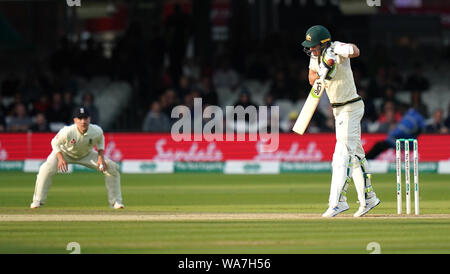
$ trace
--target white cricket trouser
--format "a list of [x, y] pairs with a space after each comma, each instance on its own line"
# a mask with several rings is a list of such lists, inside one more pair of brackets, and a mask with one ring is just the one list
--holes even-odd
[[350, 156], [357, 156], [362, 159], [366, 156], [361, 142], [361, 120], [364, 114], [364, 105], [362, 101], [360, 101], [341, 107], [335, 108], [333, 112], [335, 116], [336, 138], [336, 142], [341, 142], [347, 146], [348, 152]]
[[[55, 152], [52, 151], [45, 162], [40, 166], [36, 181], [35, 190], [33, 198], [33, 202], [39, 202], [44, 204], [46, 200], [48, 191], [52, 182], [52, 177], [56, 174], [57, 170], [58, 160]], [[122, 199], [120, 183], [120, 179], [119, 166], [114, 162], [106, 157], [104, 158], [108, 169], [103, 172], [105, 176], [105, 183], [108, 195], [108, 200], [110, 205], [113, 205], [115, 201], [122, 203]], [[79, 164], [92, 169], [98, 170], [97, 166], [98, 154], [96, 151], [90, 151], [85, 157], [78, 159], [72, 158], [62, 152], [64, 158], [68, 164]]]
[[[361, 122], [364, 112], [364, 103], [361, 101], [332, 109], [335, 117], [336, 139], [336, 145], [333, 157], [332, 168], [333, 171], [329, 199], [329, 207], [336, 207], [339, 201], [345, 201], [347, 197], [341, 195], [346, 192], [346, 183], [348, 183], [348, 179], [352, 177], [353, 170], [360, 170], [361, 168], [359, 159], [364, 159], [365, 153], [361, 141]], [[354, 178], [355, 184], [358, 194], [358, 198], [361, 203], [365, 204], [364, 195], [364, 180], [361, 185], [361, 181], [360, 178]], [[355, 175], [361, 173], [356, 171]]]

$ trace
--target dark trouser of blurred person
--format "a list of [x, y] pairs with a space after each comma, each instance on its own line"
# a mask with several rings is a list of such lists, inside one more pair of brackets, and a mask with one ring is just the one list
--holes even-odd
[[391, 143], [385, 140], [377, 142], [366, 154], [366, 159], [370, 160], [374, 159], [380, 154], [390, 148], [394, 148], [395, 147], [391, 145]]

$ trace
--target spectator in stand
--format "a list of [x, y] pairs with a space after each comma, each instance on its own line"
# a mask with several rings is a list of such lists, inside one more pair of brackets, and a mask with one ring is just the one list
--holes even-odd
[[183, 75], [181, 76], [180, 76], [178, 85], [176, 90], [179, 97], [182, 98], [186, 95], [190, 93], [192, 89], [190, 80], [187, 76]]
[[240, 106], [239, 105], [244, 107], [244, 109], [248, 107], [249, 106], [257, 106], [252, 102], [250, 94], [246, 87], [243, 87], [237, 100], [234, 105], [236, 106]]
[[433, 112], [433, 117], [429, 120], [427, 121], [426, 130], [427, 133], [438, 133], [445, 134], [449, 132], [447, 127], [445, 127], [444, 122], [443, 115], [443, 111], [440, 107]]
[[23, 98], [23, 94], [20, 92], [16, 92], [14, 96], [13, 108], [18, 104], [24, 104], [26, 109], [28, 110], [26, 101]]
[[[257, 117], [252, 117], [246, 114], [243, 120], [239, 119], [240, 116], [234, 115], [232, 116], [227, 116], [226, 119], [227, 127], [230, 127], [233, 122], [235, 132], [249, 132], [248, 130], [257, 128]], [[256, 105], [252, 102], [250, 94], [246, 87], [243, 87], [240, 92], [238, 99], [234, 104], [235, 108], [241, 106], [245, 109], [248, 107], [255, 107], [257, 111]], [[251, 119], [256, 118], [256, 120]]]
[[264, 105], [268, 107], [274, 106], [275, 104], [275, 97], [271, 94], [269, 93], [264, 96]]
[[34, 110], [38, 113], [47, 113], [47, 112], [50, 108], [51, 105], [48, 94], [42, 93], [44, 94], [41, 94], [38, 101], [33, 104], [33, 106]]
[[7, 129], [6, 125], [5, 116], [4, 118], [3, 113], [0, 113], [0, 132], [2, 132], [6, 131], [6, 127]]
[[193, 88], [190, 93], [191, 93], [192, 100], [196, 98], [201, 98], [201, 94], [202, 94], [200, 90], [197, 88]]
[[288, 81], [288, 80], [285, 73], [282, 69], [280, 69], [276, 71], [274, 79], [273, 78], [272, 82], [269, 93], [270, 92], [276, 99], [291, 99], [290, 94], [293, 89], [293, 88]]
[[34, 121], [30, 129], [31, 131], [36, 132], [50, 132], [50, 128], [47, 122], [47, 120], [44, 113], [37, 113], [35, 116]]
[[13, 113], [12, 117], [8, 117], [7, 120], [7, 131], [14, 132], [24, 132], [28, 131], [32, 124], [32, 122], [31, 117], [28, 116], [27, 111], [24, 104], [22, 103], [17, 103], [13, 109]]
[[6, 114], [6, 110], [3, 105], [3, 98], [1, 92], [0, 95], [0, 132], [2, 132], [6, 131], [6, 122], [5, 118]]
[[401, 120], [393, 130], [389, 132], [386, 139], [378, 142], [370, 149], [366, 155], [366, 159], [370, 160], [376, 158], [380, 154], [386, 150], [390, 148], [395, 148], [396, 139], [403, 138], [405, 139], [416, 138], [425, 130], [425, 121], [421, 113], [414, 108], [410, 108], [404, 115]]
[[160, 97], [160, 105], [163, 113], [164, 113], [169, 117], [171, 117], [171, 113], [173, 108], [178, 105], [179, 102], [178, 101], [175, 90], [172, 88], [168, 88]]
[[396, 93], [396, 89], [394, 89], [394, 87], [390, 85], [386, 86], [383, 92], [383, 101], [386, 102], [388, 101], [393, 102], [395, 108], [396, 106], [396, 109], [399, 105], [404, 104], [404, 103], [398, 100], [395, 95]]
[[292, 128], [293, 128], [299, 114], [298, 112], [294, 110], [289, 113], [287, 118], [286, 120], [281, 122], [280, 127], [280, 129], [284, 132], [288, 133], [292, 133]]
[[383, 106], [383, 111], [381, 112], [377, 121], [379, 124], [384, 123], [388, 120], [389, 120], [387, 116], [389, 111], [389, 115], [393, 115], [395, 117], [388, 117], [394, 119], [394, 122], [398, 122], [401, 120], [402, 116], [399, 110], [399, 105], [396, 106], [394, 102], [392, 101], [386, 101]]
[[307, 128], [306, 132], [309, 133], [320, 133], [322, 129], [321, 125], [325, 124], [326, 118], [320, 111], [315, 111]]
[[368, 88], [368, 94], [370, 99], [377, 98], [379, 98], [383, 96], [383, 92], [385, 88], [388, 84], [387, 80], [386, 69], [384, 66], [382, 66], [378, 68], [376, 76], [370, 80]]
[[90, 113], [91, 123], [96, 124], [100, 123], [99, 122], [99, 112], [97, 108], [94, 104], [94, 97], [92, 93], [90, 92], [88, 92], [83, 95], [82, 100], [81, 107], [83, 107], [88, 111], [86, 112]]
[[[267, 126], [266, 128], [269, 132], [270, 131], [274, 125], [272, 122], [272, 112], [271, 110], [274, 105], [275, 107], [275, 98], [269, 93], [264, 96], [264, 101], [263, 106], [267, 106], [267, 115], [264, 117], [257, 117], [259, 118], [259, 122], [258, 126], [261, 128]], [[275, 121], [279, 124], [278, 125], [279, 130], [283, 123], [280, 120], [279, 114], [278, 112], [278, 116], [274, 117], [274, 123]], [[257, 109], [258, 111], [258, 106]], [[292, 129], [287, 129], [290, 130]]]
[[[68, 113], [72, 114], [75, 108], [75, 105], [73, 101], [73, 98], [72, 93], [70, 90], [66, 90], [65, 92], [64, 90], [63, 99], [64, 108]], [[72, 120], [70, 116], [69, 119], [66, 124], [70, 124]]]
[[159, 102], [155, 101], [150, 104], [149, 110], [146, 116], [142, 125], [142, 130], [145, 132], [169, 132], [170, 130], [170, 126], [171, 126], [169, 118], [166, 114], [161, 111], [161, 106]]
[[40, 84], [40, 77], [39, 73], [35, 68], [31, 67], [26, 70], [24, 77], [24, 79], [22, 82], [21, 89], [27, 101], [34, 102], [38, 101], [40, 95], [42, 91], [42, 88]]
[[448, 115], [444, 122], [444, 126], [449, 130], [450, 130], [450, 102], [448, 106], [447, 115]]
[[16, 105], [21, 104], [23, 104], [24, 105], [27, 112], [28, 114], [28, 108], [27, 104], [23, 101], [22, 94], [18, 91], [11, 97], [7, 97], [5, 101], [9, 103], [7, 104], [5, 104], [5, 111], [6, 117], [10, 116], [14, 116]]
[[[183, 105], [189, 108], [192, 114], [193, 114], [194, 108], [194, 93], [192, 92], [185, 94], [183, 98]], [[191, 116], [192, 120], [194, 117]]]
[[204, 103], [211, 105], [217, 105], [219, 104], [218, 100], [218, 96], [216, 91], [214, 87], [211, 83], [211, 79], [206, 76], [201, 77], [201, 81], [197, 86], [197, 88], [201, 90], [201, 95], [203, 99]]
[[388, 69], [387, 81], [389, 85], [392, 89], [399, 90], [401, 90], [403, 87], [403, 79], [401, 75], [398, 71], [398, 68], [396, 64], [392, 64]]
[[176, 84], [174, 80], [170, 74], [169, 69], [163, 66], [161, 74], [160, 79], [158, 79], [159, 87], [163, 90], [165, 90], [169, 88], [173, 88], [175, 85]]
[[51, 104], [46, 113], [46, 116], [49, 123], [62, 123], [66, 124], [69, 119], [67, 110], [63, 108], [65, 107], [64, 106], [61, 93], [58, 92], [53, 94]]
[[429, 85], [429, 80], [424, 76], [423, 71], [423, 67], [420, 63], [416, 63], [414, 67], [414, 72], [407, 78], [406, 85], [406, 89], [413, 91], [416, 90], [420, 92], [420, 93], [429, 89], [430, 83]]
[[385, 110], [382, 117], [383, 121], [379, 123], [379, 124], [378, 128], [376, 132], [379, 133], [387, 133], [393, 130], [396, 126], [399, 120], [396, 117], [396, 112], [394, 108], [390, 107], [386, 109]]
[[213, 83], [215, 88], [226, 88], [231, 90], [234, 91], [236, 90], [239, 84], [239, 76], [237, 72], [232, 68], [228, 60], [223, 60], [221, 63], [219, 68], [217, 68], [213, 74]]
[[363, 100], [365, 107], [365, 109], [363, 117], [361, 121], [361, 131], [364, 132], [368, 132], [369, 123], [370, 124], [374, 122], [378, 120], [378, 114], [374, 103], [373, 100], [369, 100], [368, 97], [367, 90], [364, 88], [359, 88], [358, 90], [358, 94], [360, 95]]
[[422, 95], [420, 91], [421, 90], [416, 89], [411, 92], [411, 103], [412, 107], [418, 110], [424, 117], [426, 119], [429, 117], [428, 108], [423, 102], [422, 104]]

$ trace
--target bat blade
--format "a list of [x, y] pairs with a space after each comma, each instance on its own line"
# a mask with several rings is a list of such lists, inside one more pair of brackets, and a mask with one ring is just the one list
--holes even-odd
[[321, 97], [323, 93], [324, 87], [323, 81], [321, 79], [317, 79], [314, 83], [313, 87], [312, 87], [310, 92], [294, 125], [292, 129], [295, 132], [301, 135], [303, 135], [305, 132], [316, 109]]

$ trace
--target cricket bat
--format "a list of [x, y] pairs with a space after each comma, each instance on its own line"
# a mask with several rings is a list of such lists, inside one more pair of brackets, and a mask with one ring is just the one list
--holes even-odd
[[324, 82], [329, 69], [335, 64], [335, 60], [333, 58], [329, 58], [326, 62], [327, 66], [327, 72], [322, 74], [322, 76], [318, 79], [316, 79], [307, 98], [299, 115], [294, 125], [292, 130], [298, 134], [303, 135], [306, 130], [315, 111], [325, 88], [325, 84]]
[[324, 87], [324, 83], [323, 79], [317, 79], [314, 83], [308, 96], [296, 121], [292, 129], [295, 132], [301, 135], [303, 135], [306, 130], [315, 111], [325, 88]]

